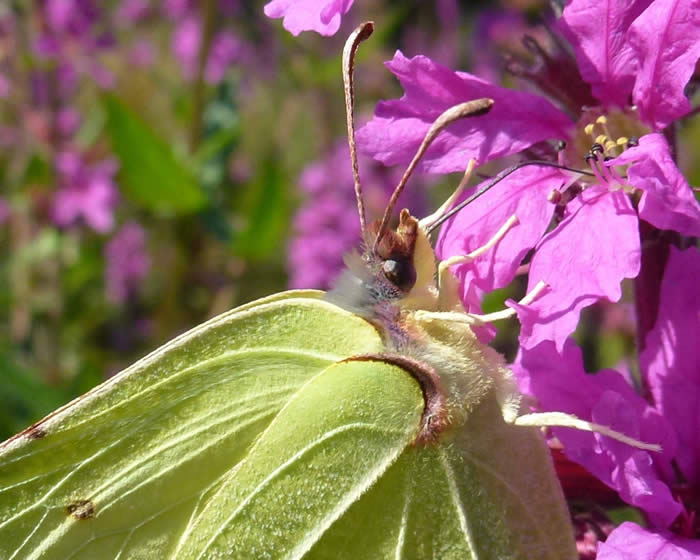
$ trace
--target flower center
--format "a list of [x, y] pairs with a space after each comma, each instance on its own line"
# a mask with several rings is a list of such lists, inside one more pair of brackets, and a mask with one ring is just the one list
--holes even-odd
[[560, 163], [580, 168], [584, 162], [591, 170], [595, 177], [580, 180], [585, 183], [605, 185], [611, 190], [623, 189], [632, 190], [622, 175], [623, 171], [605, 165], [605, 162], [618, 156], [626, 149], [637, 145], [637, 138], [651, 131], [639, 121], [636, 108], [614, 109], [606, 111], [599, 107], [584, 110], [576, 126], [575, 131], [567, 146], [559, 155]]

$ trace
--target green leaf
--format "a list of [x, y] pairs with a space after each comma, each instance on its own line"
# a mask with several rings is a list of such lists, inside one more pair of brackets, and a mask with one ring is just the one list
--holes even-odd
[[39, 379], [35, 372], [23, 368], [10, 359], [10, 355], [4, 347], [0, 352], [0, 376], [3, 380], [0, 384], [0, 402], [4, 403], [0, 411], [0, 437], [7, 437], [28, 424], [40, 418], [61, 404], [67, 397], [65, 390], [47, 384]]
[[120, 160], [119, 181], [122, 192], [137, 204], [149, 210], [166, 214], [185, 214], [200, 210], [206, 203], [206, 198], [199, 186], [194, 174], [178, 159], [166, 140], [157, 135], [142, 119], [131, 111], [114, 96], [109, 94], [104, 96], [104, 103], [107, 115], [106, 127], [111, 139], [113, 148]]
[[244, 219], [243, 228], [238, 232], [234, 241], [233, 249], [235, 253], [241, 256], [253, 259], [265, 258], [274, 252], [278, 252], [283, 242], [284, 235], [287, 230], [288, 210], [286, 184], [279, 165], [271, 156], [267, 162], [260, 165], [258, 175], [252, 183], [247, 185], [239, 207], [240, 212]]

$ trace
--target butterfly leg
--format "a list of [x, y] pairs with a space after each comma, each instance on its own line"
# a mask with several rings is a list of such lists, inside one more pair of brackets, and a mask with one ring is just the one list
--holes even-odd
[[454, 265], [467, 263], [471, 262], [494, 247], [506, 234], [511, 228], [518, 224], [518, 219], [516, 215], [512, 215], [485, 244], [466, 255], [458, 255], [450, 257], [440, 262], [438, 268], [438, 277], [439, 287], [443, 284], [445, 275], [449, 273], [449, 267]]
[[[467, 316], [474, 320], [473, 324], [478, 325], [512, 317], [516, 315], [516, 311], [512, 308], [507, 308], [500, 311], [487, 314], [476, 314], [466, 313]], [[518, 303], [521, 305], [528, 305], [535, 301], [542, 293], [548, 289], [548, 285], [543, 281], [541, 281], [536, 284], [534, 288], [523, 297]]]
[[581, 419], [571, 414], [560, 412], [542, 412], [525, 414], [516, 418], [513, 422], [515, 425], [524, 426], [551, 427], [565, 427], [597, 433], [611, 438], [636, 448], [657, 452], [661, 452], [661, 447], [657, 444], [646, 443], [618, 432], [606, 426], [589, 422]]
[[466, 255], [458, 255], [450, 257], [440, 262], [438, 266], [438, 307], [442, 310], [454, 309], [457, 302], [457, 288], [454, 276], [450, 273], [450, 267], [454, 265], [468, 263], [474, 260], [491, 249], [505, 236], [508, 231], [518, 223], [518, 217], [513, 214], [485, 244]]
[[[448, 311], [438, 311], [434, 312], [430, 311], [419, 310], [415, 312], [415, 316], [420, 319], [433, 319], [463, 323], [473, 326], [478, 326], [495, 321], [508, 318], [516, 315], [516, 311], [510, 307], [501, 311], [485, 314], [466, 313], [457, 311], [452, 312]], [[518, 302], [521, 305], [529, 305], [544, 291], [548, 288], [546, 282], [540, 281], [535, 287]]]

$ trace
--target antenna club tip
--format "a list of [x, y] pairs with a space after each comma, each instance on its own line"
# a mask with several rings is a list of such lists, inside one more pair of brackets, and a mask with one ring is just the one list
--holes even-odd
[[491, 110], [495, 102], [492, 98], [483, 98], [476, 101], [477, 107], [472, 116], [478, 116], [486, 114]]
[[359, 40], [363, 40], [369, 37], [373, 33], [374, 29], [374, 21], [367, 21], [362, 23], [357, 27], [356, 31], [359, 35]]

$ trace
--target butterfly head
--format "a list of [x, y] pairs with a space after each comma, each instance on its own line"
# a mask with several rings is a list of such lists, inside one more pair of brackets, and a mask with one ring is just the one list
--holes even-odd
[[361, 232], [366, 249], [360, 257], [356, 252], [346, 257], [347, 270], [341, 276], [327, 298], [340, 305], [364, 316], [376, 314], [377, 306], [406, 299], [414, 303], [424, 301], [433, 288], [435, 272], [435, 256], [426, 231], [419, 221], [405, 209], [400, 212], [398, 226], [394, 229], [388, 227], [398, 198], [421, 158], [437, 135], [451, 123], [463, 118], [483, 115], [491, 109], [494, 100], [484, 98], [455, 105], [442, 113], [430, 127], [422, 143], [391, 196], [381, 219], [366, 225], [364, 204], [355, 144], [353, 78], [354, 59], [359, 44], [371, 35], [374, 26], [370, 21], [359, 26], [348, 38], [343, 53], [343, 72], [348, 138]]
[[405, 209], [400, 214], [399, 223], [396, 230], [388, 229], [375, 245], [380, 225], [379, 220], [369, 227], [368, 236], [372, 242], [367, 244], [373, 248], [368, 253], [366, 259], [373, 264], [386, 281], [396, 288], [399, 293], [407, 294], [414, 287], [417, 277], [416, 268], [414, 262], [414, 257], [416, 242], [418, 235], [418, 220]]

